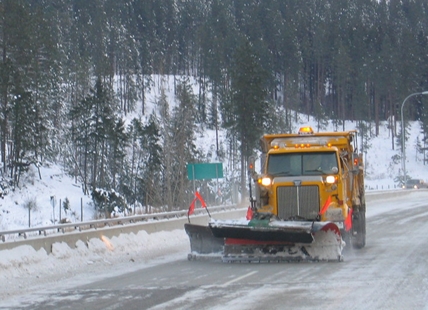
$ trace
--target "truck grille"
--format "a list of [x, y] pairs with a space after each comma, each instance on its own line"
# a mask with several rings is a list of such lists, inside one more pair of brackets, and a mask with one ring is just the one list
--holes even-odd
[[318, 213], [320, 208], [319, 203], [320, 205], [319, 191], [318, 186], [280, 186], [277, 188], [278, 206], [278, 214], [279, 218], [283, 219], [287, 219], [298, 216], [306, 219], [311, 220], [315, 219]]

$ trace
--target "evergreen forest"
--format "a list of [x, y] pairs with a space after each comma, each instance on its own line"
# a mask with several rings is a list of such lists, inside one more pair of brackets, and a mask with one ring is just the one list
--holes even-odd
[[[315, 117], [321, 131], [326, 120], [333, 120], [338, 130], [344, 129], [344, 120], [353, 120], [364, 134], [377, 135], [380, 121], [388, 121], [392, 139], [390, 146], [400, 148], [400, 107], [407, 95], [428, 90], [428, 1], [422, 0], [94, 0], [0, 0], [0, 185], [4, 194], [20, 185], [20, 179], [30, 166], [39, 167], [52, 163], [60, 164], [81, 185], [84, 193], [92, 196], [96, 207], [107, 214], [113, 206], [164, 206], [169, 210], [187, 208], [194, 194], [186, 173], [186, 163], [211, 161], [195, 147], [195, 134], [206, 129], [227, 131], [228, 145], [217, 145], [215, 159], [221, 163], [226, 157], [238, 174], [241, 193], [245, 192], [247, 158], [257, 150], [259, 137], [264, 133], [291, 132], [297, 112]], [[156, 100], [158, 113], [148, 112], [146, 99], [156, 76], [174, 76], [175, 104], [170, 103], [163, 92]], [[428, 133], [428, 99], [422, 95], [409, 98], [404, 114], [406, 120], [420, 120], [424, 133]], [[198, 83], [198, 92], [192, 90], [189, 77]], [[140, 116], [127, 121], [130, 114]]]

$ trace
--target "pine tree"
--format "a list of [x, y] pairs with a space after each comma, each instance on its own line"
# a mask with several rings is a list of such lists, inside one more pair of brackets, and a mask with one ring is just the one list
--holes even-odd
[[197, 151], [194, 142], [195, 125], [196, 103], [197, 100], [191, 90], [190, 84], [186, 81], [182, 81], [177, 88], [177, 95], [178, 105], [173, 111], [171, 122], [170, 133], [171, 137], [170, 144], [164, 144], [171, 148], [172, 155], [172, 160], [170, 168], [167, 172], [171, 181], [172, 204], [168, 206], [170, 208], [183, 206], [188, 204], [188, 195], [186, 194], [189, 188], [189, 182], [187, 178], [186, 166], [189, 162], [193, 162], [197, 156]]
[[110, 188], [112, 179], [109, 171], [111, 167], [108, 166], [109, 155], [112, 149], [110, 144], [109, 138], [114, 137], [115, 119], [113, 108], [114, 108], [114, 103], [109, 93], [102, 84], [100, 78], [96, 82], [95, 89], [91, 90], [90, 94], [71, 110], [70, 115], [72, 122], [72, 137], [77, 149], [77, 156], [80, 166], [78, 169], [80, 175], [83, 179], [84, 187], [84, 192], [88, 194], [88, 183], [93, 188], [106, 186]]
[[125, 196], [128, 201], [135, 206], [138, 200], [139, 193], [141, 193], [141, 187], [139, 183], [140, 178], [139, 176], [139, 172], [141, 169], [140, 165], [141, 165], [142, 152], [139, 141], [142, 130], [142, 124], [140, 119], [133, 118], [127, 128], [127, 134], [129, 141], [126, 164], [124, 168], [123, 175], [121, 179], [121, 191]]
[[116, 134], [114, 131], [116, 118], [115, 113], [115, 103], [107, 85], [103, 84], [100, 79], [97, 79], [93, 96], [93, 102], [94, 104], [91, 119], [93, 126], [93, 131], [91, 134], [91, 139], [93, 144], [92, 165], [92, 188], [99, 187], [110, 189], [112, 188], [113, 176], [110, 174], [112, 167], [109, 166], [109, 161], [112, 157], [112, 149], [111, 140]]
[[231, 70], [230, 99], [223, 107], [223, 112], [224, 126], [230, 130], [231, 134], [237, 137], [240, 144], [241, 168], [241, 187], [244, 194], [246, 185], [246, 166], [247, 158], [252, 155], [257, 145], [258, 141], [267, 125], [269, 114], [269, 105], [267, 99], [267, 93], [266, 89], [268, 76], [260, 65], [258, 57], [254, 53], [252, 48], [250, 42], [246, 41], [238, 47], [234, 55], [234, 65]]
[[126, 132], [124, 120], [119, 118], [114, 121], [113, 127], [108, 132], [108, 156], [109, 158], [107, 168], [111, 175], [111, 181], [109, 185], [110, 189], [118, 190], [117, 181], [118, 176], [119, 180], [123, 174], [125, 166], [125, 159], [129, 138]]
[[172, 136], [174, 131], [174, 128], [172, 124], [172, 118], [170, 114], [169, 108], [169, 104], [166, 96], [165, 91], [162, 87], [160, 96], [157, 102], [158, 107], [160, 116], [159, 122], [160, 124], [160, 129], [162, 140], [162, 145], [167, 146], [164, 152], [163, 157], [163, 166], [164, 168], [162, 172], [162, 186], [161, 190], [164, 197], [165, 204], [168, 206], [173, 206], [173, 194], [174, 156], [174, 151], [168, 151], [174, 149], [173, 146], [174, 141]]
[[10, 122], [11, 124], [11, 149], [12, 155], [10, 169], [10, 176], [14, 182], [14, 186], [18, 185], [20, 175], [32, 164], [37, 164], [37, 160], [35, 157], [35, 142], [34, 140], [36, 127], [35, 121], [32, 114], [33, 114], [35, 104], [30, 92], [27, 92], [22, 89], [15, 89], [13, 92], [14, 98], [11, 104]]
[[141, 143], [141, 147], [144, 151], [144, 156], [142, 159], [144, 167], [142, 173], [142, 191], [144, 194], [145, 199], [144, 201], [146, 206], [159, 206], [163, 203], [162, 194], [162, 183], [163, 159], [162, 154], [164, 150], [159, 143], [161, 138], [158, 121], [155, 115], [151, 113], [148, 123], [142, 128]]
[[75, 166], [74, 172], [79, 178], [83, 185], [83, 192], [88, 195], [89, 192], [89, 185], [90, 175], [88, 170], [90, 165], [90, 157], [93, 151], [93, 146], [91, 138], [91, 134], [93, 131], [93, 125], [91, 121], [91, 116], [94, 104], [94, 100], [93, 96], [88, 96], [82, 100], [70, 110], [71, 128], [70, 127], [72, 141], [74, 145], [75, 155], [71, 155], [75, 158], [73, 162]]

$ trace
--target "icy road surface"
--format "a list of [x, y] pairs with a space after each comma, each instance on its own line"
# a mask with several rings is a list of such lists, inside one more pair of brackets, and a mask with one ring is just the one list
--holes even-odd
[[174, 245], [162, 250], [158, 249], [150, 255], [143, 252], [113, 257], [70, 269], [60, 270], [56, 273], [48, 272], [42, 268], [13, 273], [13, 277], [1, 282], [0, 309], [196, 309], [364, 309], [428, 309], [428, 241], [428, 191], [404, 192], [402, 196], [380, 201], [369, 201], [367, 208], [367, 247], [361, 250], [353, 250], [346, 254], [344, 262], [316, 263], [272, 263], [258, 264], [222, 263], [216, 260], [187, 261], [189, 245], [183, 231], [174, 231]]

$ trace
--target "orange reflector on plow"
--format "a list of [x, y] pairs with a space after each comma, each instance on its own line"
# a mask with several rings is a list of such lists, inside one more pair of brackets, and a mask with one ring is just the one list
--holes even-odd
[[348, 217], [346, 218], [344, 222], [345, 230], [348, 231], [352, 228], [352, 215], [353, 209], [350, 209], [348, 213]]

